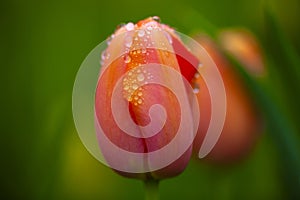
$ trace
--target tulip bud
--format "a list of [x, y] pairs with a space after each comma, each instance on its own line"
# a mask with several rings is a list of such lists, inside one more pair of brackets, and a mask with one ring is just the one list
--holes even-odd
[[249, 73], [256, 76], [262, 76], [265, 74], [265, 70], [262, 56], [262, 52], [257, 40], [254, 35], [250, 32], [246, 30], [242, 29], [229, 29], [221, 32], [219, 36], [222, 47], [231, 54], [245, 67], [248, 72]]
[[191, 155], [191, 148], [194, 137], [195, 124], [193, 102], [197, 98], [192, 96], [193, 90], [189, 83], [195, 74], [198, 61], [184, 45], [171, 28], [158, 22], [157, 17], [152, 17], [139, 22], [137, 24], [129, 23], [119, 28], [112, 36], [108, 46], [102, 56], [102, 66], [96, 91], [95, 100], [96, 131], [100, 148], [104, 158], [108, 165], [122, 175], [128, 177], [144, 179], [160, 179], [175, 176], [182, 172], [186, 167]]
[[[216, 64], [222, 76], [226, 92], [227, 107], [226, 116], [223, 129], [218, 141], [210, 153], [206, 156], [205, 160], [209, 160], [213, 163], [231, 163], [239, 160], [247, 155], [253, 148], [258, 138], [261, 131], [261, 124], [260, 117], [252, 99], [244, 85], [243, 82], [230, 65], [226, 59], [220, 52], [215, 44], [209, 37], [201, 35], [195, 38], [206, 50], [210, 55]], [[201, 118], [197, 135], [194, 144], [195, 152], [197, 153], [204, 139], [211, 117], [211, 106], [210, 95], [204, 82], [200, 76], [194, 81], [199, 85], [200, 91], [197, 96], [201, 113]]]

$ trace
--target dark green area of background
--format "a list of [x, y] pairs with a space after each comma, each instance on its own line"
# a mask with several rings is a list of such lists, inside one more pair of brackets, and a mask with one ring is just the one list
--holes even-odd
[[[158, 0], [146, 1], [139, 0], [129, 1], [41, 1], [4, 1], [0, 1], [0, 42], [1, 76], [1, 176], [0, 199], [75, 199], [143, 199], [143, 187], [142, 182], [121, 177], [102, 165], [90, 155], [80, 141], [73, 124], [71, 105], [72, 89], [76, 73], [86, 55], [98, 44], [109, 36], [119, 23], [131, 21], [135, 22], [146, 17], [156, 15], [160, 16], [163, 22], [177, 28], [179, 31], [187, 34], [204, 28], [193, 26], [198, 19], [187, 19], [185, 13], [197, 12], [211, 23], [221, 28], [233, 26], [246, 26], [260, 36], [264, 33], [263, 6], [267, 5], [273, 10], [280, 25], [298, 52], [300, 48], [299, 35], [300, 31], [299, 22], [300, 4], [298, 0], [272, 1], [204, 0], [172, 0], [162, 1]], [[284, 172], [278, 154], [278, 150], [269, 134], [264, 134], [255, 151], [248, 159], [236, 166], [226, 168], [207, 166], [198, 162], [192, 162], [183, 174], [175, 178], [163, 181], [160, 188], [161, 199], [286, 199], [287, 191], [283, 180]], [[291, 117], [292, 121], [298, 121]]]

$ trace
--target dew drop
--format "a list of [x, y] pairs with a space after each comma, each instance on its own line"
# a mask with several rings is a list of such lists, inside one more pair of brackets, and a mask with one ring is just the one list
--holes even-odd
[[146, 29], [149, 31], [152, 31], [154, 29], [150, 26], [149, 25]]
[[129, 55], [125, 55], [124, 58], [124, 62], [126, 63], [130, 63], [131, 61], [131, 57]]
[[125, 85], [123, 89], [127, 91], [129, 89], [129, 85]]
[[140, 90], [137, 95], [140, 97], [142, 96], [142, 92]]
[[200, 75], [197, 71], [194, 76], [195, 80], [196, 79], [200, 77]]
[[131, 31], [134, 30], [134, 24], [131, 22], [129, 22], [129, 23], [125, 25], [125, 27], [127, 31]]
[[129, 48], [131, 47], [132, 43], [132, 37], [129, 36], [125, 38], [125, 46]]
[[110, 55], [108, 52], [104, 51], [103, 51], [101, 55], [102, 60], [104, 60], [109, 59]]
[[137, 103], [140, 104], [142, 104], [143, 100], [142, 102], [142, 99], [138, 99]]
[[198, 85], [199, 84], [195, 84], [193, 88], [193, 92], [196, 94], [199, 93], [200, 89]]
[[107, 45], [109, 46], [111, 42], [111, 38], [108, 38], [107, 41]]
[[128, 76], [131, 76], [132, 74], [131, 70], [129, 73], [128, 71]]
[[199, 63], [198, 66], [198, 68], [202, 68], [203, 67], [203, 63]]
[[144, 75], [140, 73], [140, 74], [137, 75], [137, 80], [141, 82], [142, 81], [145, 79]]
[[139, 98], [140, 97], [136, 96], [135, 95], [134, 100], [138, 100]]
[[141, 30], [138, 31], [138, 35], [139, 37], [143, 37], [145, 35], [145, 31], [141, 29]]
[[160, 19], [158, 16], [153, 16], [152, 19], [157, 22], [160, 23], [161, 20]]
[[133, 90], [135, 90], [139, 87], [138, 86], [137, 84], [133, 84], [132, 87]]

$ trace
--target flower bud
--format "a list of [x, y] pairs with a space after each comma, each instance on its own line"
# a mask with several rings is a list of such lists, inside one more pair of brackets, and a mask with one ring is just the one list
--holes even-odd
[[221, 32], [219, 36], [220, 42], [222, 47], [236, 58], [246, 69], [250, 74], [257, 76], [262, 76], [265, 74], [265, 70], [262, 56], [262, 52], [260, 46], [257, 41], [254, 35], [249, 31], [242, 29], [229, 29]]
[[102, 65], [95, 96], [95, 109], [97, 137], [101, 151], [108, 165], [122, 175], [128, 177], [144, 179], [152, 178], [159, 179], [175, 176], [184, 170], [191, 156], [191, 148], [194, 135], [193, 110], [191, 104], [193, 100], [191, 97], [192, 89], [189, 84], [195, 74], [198, 61], [183, 44], [171, 28], [158, 22], [157, 17], [152, 17], [139, 22], [137, 24], [129, 23], [121, 27], [113, 34], [107, 48], [103, 53]]
[[[245, 157], [253, 149], [261, 131], [261, 122], [259, 114], [255, 105], [241, 79], [226, 59], [220, 52], [214, 42], [207, 36], [202, 35], [195, 38], [207, 51], [216, 64], [221, 74], [225, 88], [227, 105], [226, 110], [226, 116], [222, 132], [216, 144], [210, 153], [206, 157], [205, 159], [213, 163], [231, 163], [239, 160]], [[195, 152], [198, 152], [206, 133], [210, 122], [211, 114], [211, 105], [210, 96], [206, 86], [201, 76], [194, 80], [199, 85], [200, 91], [197, 95], [198, 100], [201, 113], [201, 118], [197, 135], [194, 144]]]

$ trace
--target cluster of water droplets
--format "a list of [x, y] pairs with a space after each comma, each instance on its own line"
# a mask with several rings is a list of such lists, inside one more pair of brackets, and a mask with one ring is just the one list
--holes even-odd
[[136, 106], [142, 104], [144, 100], [143, 95], [143, 90], [142, 86], [149, 83], [147, 81], [153, 79], [153, 75], [144, 68], [144, 66], [140, 66], [132, 69], [129, 71], [127, 73], [123, 79], [123, 94], [125, 99], [132, 103]]
[[[144, 102], [143, 95], [143, 91], [142, 86], [147, 83], [147, 81], [154, 77], [141, 65], [147, 64], [147, 56], [148, 56], [155, 51], [153, 50], [158, 48], [162, 50], [167, 50], [165, 42], [159, 41], [155, 41], [151, 38], [154, 31], [161, 31], [166, 37], [170, 44], [172, 44], [172, 39], [170, 35], [159, 27], [156, 22], [150, 21], [139, 28], [135, 27], [133, 23], [129, 23], [124, 26], [128, 32], [124, 39], [124, 43], [125, 53], [123, 57], [124, 62], [131, 68], [129, 72], [126, 75], [123, 80], [123, 84], [124, 98], [133, 103], [133, 105], [139, 105]], [[167, 56], [169, 52], [165, 51], [165, 55]], [[155, 18], [154, 20], [160, 20]]]
[[106, 59], [107, 61], [110, 57], [110, 53], [108, 52], [106, 51], [108, 50], [104, 50], [101, 55], [101, 58], [100, 63], [102, 67], [105, 61]]
[[[124, 78], [123, 81], [124, 98], [136, 105], [142, 104], [144, 100], [143, 97], [142, 85], [147, 83], [147, 79], [151, 79], [151, 74], [147, 72], [144, 68], [139, 66], [147, 63], [146, 60], [147, 56], [151, 53], [156, 49], [162, 50], [162, 51], [167, 58], [170, 54], [170, 50], [167, 48], [166, 41], [170, 46], [173, 42], [171, 34], [157, 25], [160, 21], [159, 17], [151, 17], [155, 21], [150, 21], [146, 23], [139, 27], [131, 22], [124, 24], [120, 25], [118, 29], [125, 29], [124, 46], [124, 50], [123, 59], [125, 64], [130, 65], [130, 70]], [[196, 81], [200, 75], [197, 70], [194, 76], [192, 83], [194, 93], [199, 93], [200, 88]], [[110, 54], [105, 49], [101, 55], [101, 65], [110, 58]], [[164, 36], [162, 40], [152, 39], [154, 31], [160, 31]], [[111, 41], [117, 36], [113, 34], [107, 40], [107, 45], [110, 45]], [[202, 68], [202, 64], [200, 63], [197, 69]]]
[[[128, 53], [132, 50], [139, 50], [139, 48], [142, 53], [147, 53], [147, 49], [153, 48], [156, 49], [160, 49], [165, 50], [165, 55], [169, 56], [167, 55], [170, 53], [166, 51], [167, 49], [166, 45], [162, 42], [157, 41], [155, 42], [151, 37], [154, 31], [159, 31], [163, 33], [169, 44], [173, 43], [171, 35], [166, 31], [162, 29], [159, 25], [160, 21], [160, 17], [154, 16], [151, 21], [146, 22], [139, 27], [133, 23], [131, 22], [124, 24], [119, 25], [115, 34], [112, 34], [107, 40], [106, 39], [108, 47], [110, 45], [112, 40], [117, 36], [119, 31], [117, 30], [123, 30], [119, 32], [126, 34], [125, 39], [124, 37], [125, 52]], [[105, 61], [109, 59], [110, 58], [110, 54], [105, 50], [102, 52], [100, 64], [103, 65]], [[127, 63], [129, 61], [130, 63], [130, 59], [127, 59]]]

